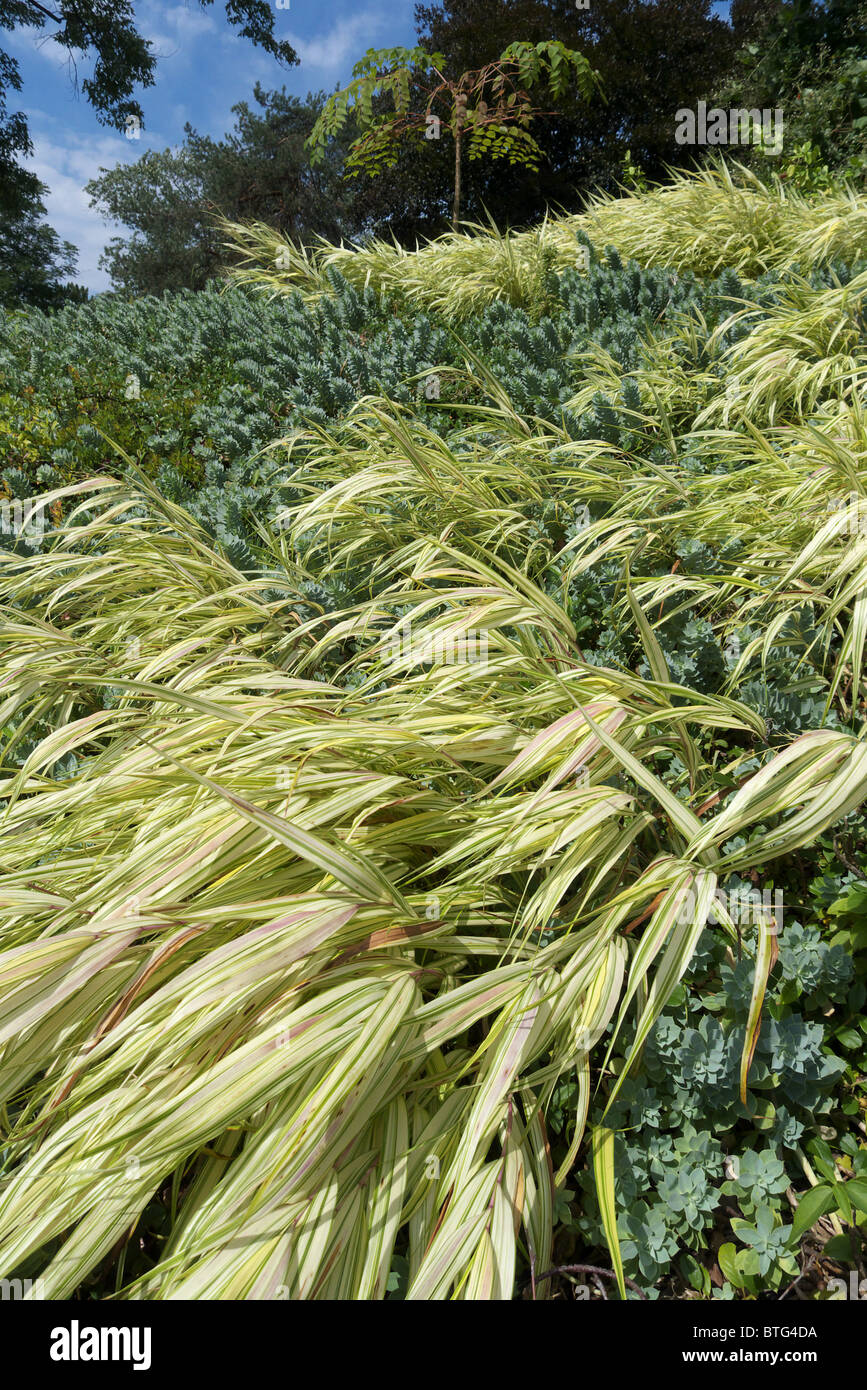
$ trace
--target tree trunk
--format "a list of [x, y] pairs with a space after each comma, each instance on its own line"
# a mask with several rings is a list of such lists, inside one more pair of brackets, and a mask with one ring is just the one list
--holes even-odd
[[464, 110], [459, 103], [456, 108], [455, 131], [455, 168], [454, 195], [452, 217], [452, 230], [458, 233], [461, 207], [461, 166], [463, 123]]

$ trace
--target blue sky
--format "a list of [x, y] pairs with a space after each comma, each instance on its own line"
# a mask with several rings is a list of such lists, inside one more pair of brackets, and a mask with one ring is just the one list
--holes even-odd
[[[134, 9], [140, 33], [152, 41], [158, 57], [155, 85], [137, 94], [145, 114], [145, 126], [137, 140], [98, 124], [91, 106], [73, 87], [74, 73], [63, 51], [50, 37], [51, 27], [41, 31], [21, 29], [0, 33], [0, 43], [20, 64], [23, 91], [9, 104], [26, 112], [35, 149], [29, 164], [50, 190], [46, 203], [51, 224], [80, 251], [76, 280], [95, 291], [108, 288], [108, 277], [97, 268], [100, 251], [117, 228], [105, 223], [91, 207], [83, 186], [104, 167], [139, 158], [147, 148], [163, 149], [180, 143], [187, 120], [202, 133], [220, 137], [233, 126], [232, 105], [249, 98], [256, 82], [302, 95], [312, 90], [331, 90], [349, 80], [353, 64], [367, 48], [414, 43], [414, 0], [291, 0], [274, 0], [276, 35], [289, 39], [301, 59], [300, 64], [287, 70], [247, 40], [241, 39], [226, 19], [224, 0], [203, 9], [195, 0], [135, 0]], [[720, 2], [713, 7], [725, 14], [729, 4]], [[78, 70], [79, 80], [87, 74], [86, 64]]]

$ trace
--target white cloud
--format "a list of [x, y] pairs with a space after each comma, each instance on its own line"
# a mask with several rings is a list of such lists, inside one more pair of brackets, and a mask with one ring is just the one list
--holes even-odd
[[172, 35], [176, 39], [194, 39], [217, 30], [213, 9], [207, 10], [198, 4], [196, 0], [186, 3], [159, 3], [155, 0], [137, 6], [137, 22], [143, 33], [149, 33], [151, 29], [159, 28]]
[[3, 38], [4, 46], [20, 56], [30, 56], [34, 54], [57, 64], [64, 64], [67, 58], [67, 50], [56, 44], [51, 37], [51, 28], [41, 29], [29, 26], [20, 26], [4, 32]]
[[[205, 10], [195, 3], [167, 5], [163, 8], [165, 20], [178, 36], [181, 41], [194, 40], [206, 33], [213, 33], [217, 28], [214, 12]], [[223, 23], [223, 15], [219, 21]]]
[[157, 32], [146, 32], [142, 35], [150, 45], [158, 62], [164, 62], [179, 56], [181, 51], [176, 38], [170, 35]]
[[383, 9], [369, 9], [349, 18], [339, 20], [327, 34], [307, 39], [291, 33], [286, 36], [299, 55], [303, 71], [314, 69], [331, 75], [343, 70], [349, 70], [367, 48], [375, 46], [374, 39], [385, 31], [394, 27], [394, 18]]
[[137, 23], [144, 38], [150, 43], [159, 62], [173, 61], [181, 66], [186, 66], [195, 55], [197, 43], [207, 35], [213, 34], [217, 28], [213, 15], [196, 5], [154, 3], [142, 7], [137, 15]]
[[[48, 187], [45, 203], [48, 221], [62, 239], [69, 241], [78, 249], [78, 264], [74, 279], [94, 292], [110, 288], [107, 273], [98, 268], [98, 260], [108, 240], [123, 230], [116, 224], [106, 223], [92, 207], [84, 186], [91, 179], [97, 176], [101, 167], [111, 167], [120, 162], [131, 162], [139, 157], [150, 144], [163, 148], [152, 136], [148, 143], [128, 141], [118, 133], [100, 133], [89, 137], [62, 131], [62, 144], [58, 137], [57, 122], [44, 117], [54, 128], [50, 134], [42, 130], [35, 134], [36, 155], [25, 163]], [[43, 113], [33, 113], [38, 123]]]

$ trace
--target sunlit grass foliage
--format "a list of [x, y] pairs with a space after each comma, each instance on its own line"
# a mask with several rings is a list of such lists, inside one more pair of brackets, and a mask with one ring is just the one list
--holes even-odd
[[224, 237], [240, 258], [232, 273], [234, 280], [266, 286], [278, 295], [296, 289], [311, 297], [330, 292], [327, 269], [335, 269], [357, 289], [368, 286], [453, 316], [464, 316], [495, 300], [531, 307], [544, 300], [547, 276], [554, 270], [586, 268], [588, 242], [601, 253], [611, 245], [625, 259], [709, 276], [729, 268], [748, 278], [793, 265], [806, 269], [837, 259], [850, 261], [863, 254], [867, 235], [867, 196], [848, 188], [807, 198], [776, 181], [763, 182], [751, 171], [721, 162], [699, 173], [675, 173], [670, 182], [647, 193], [594, 196], [582, 214], [553, 216], [529, 231], [502, 234], [493, 226], [468, 226], [467, 233], [449, 233], [411, 251], [379, 239], [357, 247], [324, 243], [314, 250], [293, 246], [264, 224], [222, 223]]

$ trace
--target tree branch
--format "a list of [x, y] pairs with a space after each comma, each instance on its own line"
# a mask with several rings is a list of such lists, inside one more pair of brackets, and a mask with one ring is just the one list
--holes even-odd
[[37, 1], [39, 0], [29, 0], [30, 5], [59, 25], [63, 22], [63, 16], [55, 14]]

